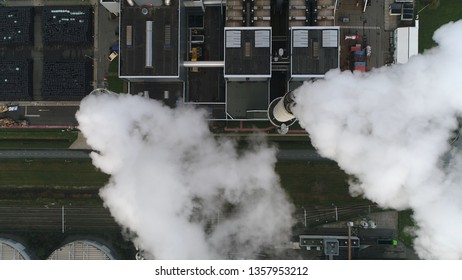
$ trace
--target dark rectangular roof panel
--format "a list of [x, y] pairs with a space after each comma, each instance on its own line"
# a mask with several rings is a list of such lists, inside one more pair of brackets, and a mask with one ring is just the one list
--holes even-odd
[[400, 3], [392, 3], [390, 6], [390, 15], [400, 15], [402, 11], [402, 4]]
[[93, 13], [92, 6], [87, 5], [85, 6], [64, 6], [60, 7], [50, 6], [44, 7], [42, 11], [42, 31], [43, 41], [45, 45], [79, 45], [84, 44], [88, 45], [93, 43]]
[[0, 7], [0, 46], [28, 45], [33, 45], [33, 16], [31, 7]]
[[414, 17], [413, 13], [403, 13], [401, 16], [401, 20], [406, 21], [412, 21]]
[[340, 31], [338, 27], [291, 27], [291, 78], [319, 78], [324, 76], [327, 71], [339, 67], [339, 37]]
[[32, 61], [28, 60], [0, 60], [0, 101], [9, 101], [32, 100]]
[[403, 5], [403, 9], [414, 9], [414, 4], [412, 3], [404, 3]]
[[267, 78], [271, 76], [271, 27], [225, 27], [225, 77], [258, 78]]
[[76, 101], [80, 100], [91, 92], [93, 88], [91, 84], [92, 80], [93, 72], [91, 60], [86, 59], [84, 60], [44, 60], [43, 68], [42, 87], [42, 98], [45, 100], [59, 101], [57, 100], [70, 101]]
[[141, 95], [146, 96], [147, 94], [150, 98], [158, 100], [171, 107], [175, 107], [182, 99], [184, 94], [184, 83], [179, 81], [174, 81], [170, 82], [130, 82], [130, 93], [136, 95]]
[[229, 82], [226, 83], [226, 110], [228, 118], [237, 120], [244, 119], [267, 119], [266, 113], [269, 103], [269, 81]]
[[120, 76], [127, 78], [179, 78], [179, 36], [180, 16], [179, 1], [171, 1], [171, 6], [157, 5], [153, 4], [148, 6], [129, 6], [125, 1], [121, 1], [121, 9], [120, 18], [121, 24], [120, 37], [120, 52], [119, 56], [120, 68]]

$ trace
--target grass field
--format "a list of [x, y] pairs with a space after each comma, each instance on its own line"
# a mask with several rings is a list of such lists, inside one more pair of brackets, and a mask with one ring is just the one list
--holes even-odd
[[[17, 203], [37, 203], [42, 204], [48, 200], [53, 201], [60, 199], [91, 199], [90, 204], [100, 203], [96, 195], [98, 191], [108, 180], [108, 176], [97, 170], [92, 164], [90, 160], [74, 160], [70, 161], [60, 160], [35, 160], [31, 161], [17, 160], [2, 160], [0, 164], [0, 196], [2, 203], [11, 202], [18, 198], [26, 201], [17, 201]], [[308, 205], [313, 206], [329, 206], [333, 203], [339, 206], [370, 203], [363, 199], [351, 197], [348, 192], [347, 175], [333, 163], [297, 163], [282, 162], [276, 164], [276, 171], [281, 179], [282, 186], [294, 203], [298, 206]]]
[[103, 186], [108, 180], [108, 176], [97, 170], [92, 164], [90, 160], [47, 160], [4, 160], [0, 161], [0, 204], [7, 205], [44, 205], [52, 203], [63, 204], [71, 203], [77, 205], [102, 206], [102, 202], [98, 194], [99, 188]]
[[4, 186], [45, 186], [52, 187], [57, 186], [66, 187], [70, 186], [77, 187], [101, 187], [107, 182], [108, 176], [98, 171], [92, 164], [90, 160], [47, 160], [4, 160], [0, 161], [0, 189]]
[[0, 129], [0, 149], [24, 149], [47, 148], [51, 148], [55, 149], [62, 148], [68, 148], [77, 138], [78, 133], [76, 131], [72, 131], [57, 129]]
[[109, 65], [108, 82], [108, 89], [112, 91], [117, 93], [126, 92], [124, 88], [124, 81], [118, 77], [118, 57], [111, 61]]
[[119, 58], [117, 57], [109, 63], [109, 73], [113, 73], [118, 74], [118, 64]]
[[112, 91], [116, 93], [120, 93], [124, 92], [124, 81], [119, 78], [116, 76], [109, 76], [108, 79], [108, 90]]
[[398, 212], [398, 223], [399, 239], [407, 246], [412, 247], [414, 238], [413, 236], [407, 233], [406, 228], [415, 226], [414, 220], [412, 218], [412, 210], [405, 210], [407, 211], [402, 211]]
[[[444, 24], [445, 24], [451, 21], [456, 21], [462, 18], [462, 1], [458, 0], [439, 0], [440, 3], [438, 7], [433, 9], [430, 6], [424, 9], [419, 15], [419, 52], [423, 52], [423, 51], [436, 45], [432, 38], [434, 31]], [[425, 0], [417, 0], [417, 11], [425, 7]]]
[[349, 194], [347, 181], [349, 177], [334, 163], [277, 163], [276, 170], [281, 179], [281, 184], [295, 204], [298, 206], [310, 205], [311, 206], [330, 206], [334, 204], [340, 207], [358, 204], [366, 204], [371, 202], [361, 198], [354, 198]]

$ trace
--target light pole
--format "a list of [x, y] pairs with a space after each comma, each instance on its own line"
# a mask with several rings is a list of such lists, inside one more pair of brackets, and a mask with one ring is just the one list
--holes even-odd
[[66, 232], [65, 231], [65, 222], [64, 218], [65, 220], [64, 215], [65, 215], [64, 210], [64, 206], [62, 206], [62, 233]]
[[307, 213], [305, 207], [302, 207], [304, 211], [304, 226], [306, 229], [307, 225]]
[[335, 209], [335, 221], [338, 222], [338, 209], [336, 205], [332, 203], [332, 207], [333, 205]]
[[353, 226], [353, 222], [349, 222], [347, 223], [348, 231], [348, 260], [351, 260], [351, 227]]

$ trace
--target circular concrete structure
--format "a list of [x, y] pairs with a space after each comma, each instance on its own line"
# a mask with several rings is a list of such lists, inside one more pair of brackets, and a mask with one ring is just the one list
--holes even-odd
[[104, 245], [96, 241], [92, 240], [84, 239], [86, 240], [76, 240], [68, 243], [54, 251], [48, 258], [48, 260], [114, 260], [115, 258], [110, 249]]
[[26, 252], [26, 248], [20, 243], [16, 241], [9, 239], [0, 237], [0, 260], [29, 260], [31, 259], [30, 255]]

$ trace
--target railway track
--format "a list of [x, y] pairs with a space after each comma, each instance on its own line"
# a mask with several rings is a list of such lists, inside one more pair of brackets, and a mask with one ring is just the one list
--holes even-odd
[[35, 206], [0, 206], [0, 230], [11, 231], [19, 231], [23, 230], [28, 231], [55, 232], [70, 231], [81, 232], [79, 231], [112, 230], [120, 230], [120, 226], [115, 222], [108, 209], [97, 207], [45, 206], [41, 207]]

